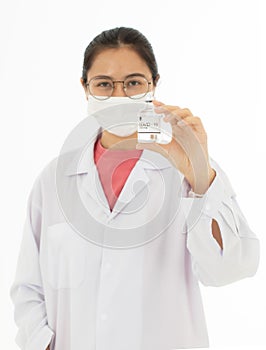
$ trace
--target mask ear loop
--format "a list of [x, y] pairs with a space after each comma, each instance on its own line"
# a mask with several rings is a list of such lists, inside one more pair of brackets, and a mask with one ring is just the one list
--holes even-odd
[[146, 95], [145, 102], [148, 102], [146, 103], [151, 102], [154, 100], [154, 91], [149, 91]]
[[155, 88], [156, 88], [161, 85], [161, 81], [160, 76], [159, 74], [158, 77], [156, 80], [156, 85], [154, 85], [154, 89], [153, 90], [148, 92], [147, 95], [149, 95], [150, 99], [149, 99], [151, 103], [154, 100], [156, 100], [155, 93]]
[[[156, 84], [155, 87], [156, 89], [157, 88], [161, 85], [162, 81], [159, 74], [158, 75], [156, 80]], [[156, 100], [155, 91], [155, 88], [153, 91], [150, 91], [150, 92], [152, 96], [152, 100]]]

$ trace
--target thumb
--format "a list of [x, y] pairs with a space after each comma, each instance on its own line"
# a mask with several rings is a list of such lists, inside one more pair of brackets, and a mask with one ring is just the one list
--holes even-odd
[[157, 147], [159, 146], [155, 144], [157, 143], [152, 142], [148, 142], [146, 143], [137, 143], [136, 145], [136, 149], [140, 150], [145, 149], [151, 150], [154, 151], [156, 150], [158, 153]]
[[153, 100], [153, 103], [154, 105], [160, 107], [158, 106], [162, 106], [165, 104], [157, 100]]
[[148, 142], [146, 143], [137, 143], [136, 145], [136, 149], [141, 150], [145, 149], [156, 152], [166, 157], [167, 157], [168, 154], [167, 149], [167, 145], [165, 148], [165, 145], [154, 142]]
[[136, 145], [136, 149], [140, 150], [145, 149], [150, 149], [152, 148], [151, 144], [152, 146], [152, 143], [137, 143]]

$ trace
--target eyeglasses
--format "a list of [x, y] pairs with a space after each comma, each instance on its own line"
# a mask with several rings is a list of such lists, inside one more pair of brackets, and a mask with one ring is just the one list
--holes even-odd
[[105, 100], [111, 97], [114, 89], [115, 83], [123, 83], [123, 89], [128, 98], [135, 99], [139, 99], [144, 97], [149, 91], [149, 86], [152, 82], [147, 80], [144, 76], [136, 75], [135, 76], [131, 76], [122, 81], [119, 80], [115, 81], [108, 77], [95, 77], [90, 80], [86, 85], [89, 91], [90, 95], [99, 100]]

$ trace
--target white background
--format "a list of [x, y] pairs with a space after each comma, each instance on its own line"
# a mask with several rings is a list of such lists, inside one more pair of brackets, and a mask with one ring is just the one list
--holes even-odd
[[85, 117], [86, 101], [79, 80], [81, 75], [84, 50], [91, 40], [103, 30], [118, 26], [130, 26], [139, 29], [152, 43], [157, 59], [162, 81], [157, 89], [157, 98], [166, 103], [190, 108], [194, 114], [201, 118], [208, 134], [210, 155], [220, 164], [229, 177], [238, 197], [238, 201], [252, 229], [258, 236], [261, 242], [261, 262], [256, 276], [224, 287], [216, 288], [201, 286], [212, 348], [217, 350], [228, 349], [265, 349], [266, 306], [265, 263], [265, 162], [266, 158], [265, 123], [264, 89], [266, 56], [262, 46], [265, 15], [261, 1], [228, 0], [138, 1], [106, 1], [64, 0], [57, 1], [15, 0], [0, 4], [0, 67], [1, 83], [0, 87], [1, 109], [1, 194], [0, 291], [0, 315], [1, 349], [17, 350], [14, 340], [16, 329], [13, 320], [13, 308], [9, 296], [9, 291], [14, 275], [25, 215], [26, 203], [33, 181], [47, 163], [58, 154], [67, 134]]

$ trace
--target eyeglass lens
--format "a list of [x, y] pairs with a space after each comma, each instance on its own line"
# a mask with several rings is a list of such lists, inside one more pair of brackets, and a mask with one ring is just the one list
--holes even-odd
[[[113, 92], [114, 85], [118, 83], [123, 83], [119, 81], [113, 81], [109, 78], [96, 77], [92, 79], [89, 83], [89, 90], [91, 95], [99, 97], [107, 98], [111, 96]], [[125, 94], [129, 97], [134, 98], [135, 94], [139, 98], [143, 97], [148, 92], [149, 88], [149, 83], [146, 78], [139, 76], [133, 76], [128, 78], [124, 81], [124, 88]]]

